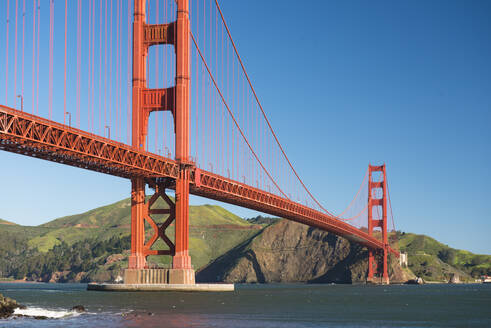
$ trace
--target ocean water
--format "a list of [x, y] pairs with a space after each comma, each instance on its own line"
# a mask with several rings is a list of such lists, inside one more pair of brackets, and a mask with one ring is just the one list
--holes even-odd
[[[263, 328], [278, 327], [286, 328], [297, 327], [491, 327], [491, 284], [453, 285], [392, 285], [388, 286], [344, 285], [269, 284], [261, 285], [238, 285], [236, 292], [220, 293], [131, 292], [109, 292], [87, 291], [85, 284], [21, 284], [5, 283], [0, 285], [0, 293], [13, 298], [26, 305], [27, 309], [18, 313], [49, 316], [48, 320], [38, 320], [27, 318], [0, 320], [0, 327], [219, 327], [259, 327]], [[84, 305], [88, 313], [80, 314], [71, 311], [72, 305]]]

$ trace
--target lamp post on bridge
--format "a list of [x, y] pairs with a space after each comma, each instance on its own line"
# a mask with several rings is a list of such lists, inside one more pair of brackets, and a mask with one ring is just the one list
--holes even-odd
[[107, 129], [108, 133], [108, 139], [111, 139], [110, 132], [111, 132], [110, 128], [111, 127], [107, 125], [106, 124], [105, 129]]
[[71, 127], [71, 113], [67, 111], [65, 114], [65, 119], [68, 114], [69, 120], [69, 127]]
[[21, 101], [21, 111], [23, 111], [23, 96], [21, 95], [17, 95], [18, 99], [19, 97]]

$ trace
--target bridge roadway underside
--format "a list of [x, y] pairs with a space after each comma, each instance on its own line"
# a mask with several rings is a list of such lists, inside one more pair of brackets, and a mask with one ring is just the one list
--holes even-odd
[[[130, 146], [46, 119], [0, 105], [0, 150], [6, 151], [108, 174], [125, 178], [143, 177], [148, 179], [167, 178], [176, 179], [179, 173], [179, 162], [147, 152], [137, 150]], [[291, 220], [334, 233], [374, 250], [381, 250], [385, 247], [382, 242], [363, 231], [333, 217], [290, 200], [236, 181], [193, 167], [191, 171], [191, 181], [190, 190], [192, 194], [255, 210]], [[390, 248], [390, 252], [398, 256], [398, 252]]]

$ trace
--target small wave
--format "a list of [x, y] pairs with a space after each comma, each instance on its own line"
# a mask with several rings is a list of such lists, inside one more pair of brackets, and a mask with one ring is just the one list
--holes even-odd
[[32, 317], [41, 316], [54, 319], [71, 317], [80, 315], [81, 313], [75, 311], [60, 309], [49, 309], [33, 307], [28, 307], [24, 309], [18, 308], [14, 310], [14, 315], [22, 315]]

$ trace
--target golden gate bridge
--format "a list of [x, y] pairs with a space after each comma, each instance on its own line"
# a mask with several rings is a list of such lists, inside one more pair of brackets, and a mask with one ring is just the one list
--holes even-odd
[[[217, 0], [107, 0], [103, 1], [5, 0], [0, 16], [5, 37], [3, 68], [5, 91], [0, 107], [0, 149], [28, 156], [131, 179], [131, 253], [125, 282], [139, 283], [148, 267], [148, 255], [172, 256], [171, 283], [194, 284], [194, 272], [189, 254], [189, 194], [196, 195], [278, 216], [337, 234], [368, 247], [368, 281], [374, 281], [375, 277], [388, 284], [388, 255], [399, 256], [395, 242], [389, 237], [388, 222], [394, 227], [385, 165], [369, 166], [358, 192], [345, 210], [337, 215], [326, 209], [314, 196], [298, 174], [278, 138], [254, 88]], [[165, 230], [174, 223], [176, 236], [169, 236]], [[159, 249], [155, 242], [160, 238], [168, 248]], [[159, 197], [167, 205], [163, 208], [155, 208]], [[147, 187], [154, 191], [149, 199], [146, 194]], [[166, 194], [174, 190], [174, 201]]]

